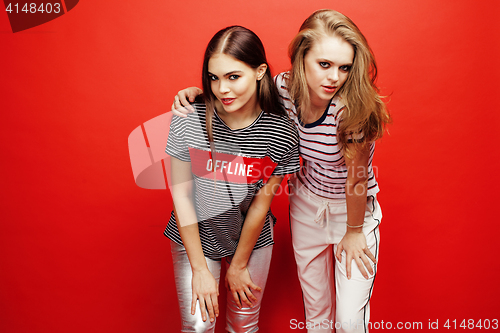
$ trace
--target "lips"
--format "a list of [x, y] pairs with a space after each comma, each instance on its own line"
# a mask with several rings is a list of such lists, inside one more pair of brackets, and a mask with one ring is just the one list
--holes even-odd
[[221, 101], [224, 105], [229, 105], [236, 99], [234, 98], [222, 98]]
[[325, 92], [330, 94], [335, 92], [337, 88], [338, 87], [332, 86], [322, 86], [322, 88], [323, 88]]

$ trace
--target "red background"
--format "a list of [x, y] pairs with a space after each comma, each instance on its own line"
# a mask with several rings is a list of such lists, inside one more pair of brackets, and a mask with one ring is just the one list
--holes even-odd
[[[303, 21], [313, 10], [332, 7], [351, 17], [366, 35], [378, 59], [380, 91], [391, 98], [388, 105], [394, 119], [390, 132], [378, 144], [375, 159], [381, 191], [379, 197], [383, 210], [380, 262], [372, 302], [372, 322], [422, 322], [425, 329], [430, 319], [442, 326], [447, 319], [499, 319], [498, 244], [499, 221], [495, 209], [499, 196], [499, 140], [500, 12], [498, 1], [418, 0], [367, 0], [331, 1], [276, 0], [158, 1], [81, 1], [71, 12], [43, 25], [13, 34], [5, 12], [0, 12], [0, 72], [1, 144], [0, 332], [177, 332], [180, 323], [167, 238], [162, 235], [171, 207], [168, 191], [141, 189], [134, 184], [126, 139], [134, 128], [169, 109], [176, 90], [200, 83], [202, 54], [210, 37], [222, 27], [238, 23], [255, 31], [264, 42], [274, 73], [288, 69], [287, 46]], [[285, 195], [278, 196], [272, 204], [279, 219], [273, 261], [262, 311], [261, 332], [288, 332], [291, 319], [303, 320], [303, 308], [291, 248]]]

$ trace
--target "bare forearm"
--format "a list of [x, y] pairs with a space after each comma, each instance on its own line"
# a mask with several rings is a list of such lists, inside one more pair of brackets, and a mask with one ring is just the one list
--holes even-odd
[[346, 194], [347, 216], [347, 225], [348, 223], [347, 232], [362, 232], [361, 226], [363, 225], [367, 198], [367, 182], [363, 180], [353, 181], [346, 181]]
[[368, 145], [361, 150], [356, 152], [355, 156], [351, 159], [346, 157], [347, 175], [345, 186], [347, 213], [347, 232], [361, 232], [362, 230], [361, 225], [363, 224], [367, 197], [368, 167], [370, 152]]
[[273, 198], [284, 177], [282, 176], [272, 176], [266, 185], [260, 189], [258, 193], [255, 197], [247, 213], [237, 249], [233, 257], [232, 264], [233, 265], [238, 268], [242, 268], [246, 267], [248, 260], [259, 237], [263, 227]]
[[265, 220], [267, 214], [267, 210], [263, 213], [249, 210], [246, 217], [237, 248], [233, 257], [231, 264], [238, 268], [242, 269], [246, 267], [250, 256], [262, 230]]
[[[176, 216], [178, 230], [187, 253], [189, 260], [191, 266], [193, 271], [208, 269], [202, 248], [199, 233], [198, 225], [195, 218], [194, 223], [190, 223], [186, 225], [186, 223], [182, 223], [182, 221], [187, 221], [183, 217], [179, 216], [177, 211], [174, 205], [174, 212]], [[187, 215], [186, 210], [182, 209], [184, 213], [180, 214], [189, 216], [189, 212]]]
[[193, 270], [198, 270], [207, 268], [206, 262], [202, 250], [198, 226], [198, 219], [194, 205], [193, 190], [193, 180], [191, 172], [191, 164], [171, 157], [171, 190], [174, 207], [174, 212], [179, 232]]

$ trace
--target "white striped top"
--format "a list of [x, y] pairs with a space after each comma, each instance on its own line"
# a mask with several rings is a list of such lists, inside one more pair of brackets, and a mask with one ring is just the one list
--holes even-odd
[[[196, 112], [189, 114], [187, 118], [174, 116], [171, 123], [166, 150], [167, 154], [183, 161], [190, 161], [195, 187], [195, 206], [203, 251], [205, 256], [212, 259], [217, 259], [235, 254], [246, 214], [256, 193], [266, 182], [271, 175], [283, 175], [297, 172], [300, 167], [298, 147], [298, 136], [296, 128], [286, 115], [278, 116], [262, 112], [252, 124], [245, 128], [233, 130], [226, 125], [216, 112], [212, 122], [215, 145], [215, 154], [212, 158], [205, 126], [205, 104], [194, 104]], [[263, 229], [254, 248], [261, 248], [273, 244], [271, 222], [274, 226], [276, 219], [269, 209]], [[173, 211], [164, 234], [173, 241], [182, 245]]]
[[[311, 124], [304, 124], [298, 119], [296, 107], [290, 97], [285, 77], [289, 74], [285, 72], [276, 76], [275, 80], [283, 105], [298, 129], [300, 140], [300, 155], [302, 159], [302, 166], [298, 175], [303, 184], [312, 192], [323, 197], [334, 199], [345, 199], [345, 184], [347, 176], [347, 168], [337, 140], [337, 129], [344, 107], [340, 97], [336, 96], [332, 99], [321, 118]], [[368, 196], [376, 194], [379, 190], [372, 165], [375, 143], [370, 145], [370, 155], [368, 167], [368, 177], [367, 192]]]

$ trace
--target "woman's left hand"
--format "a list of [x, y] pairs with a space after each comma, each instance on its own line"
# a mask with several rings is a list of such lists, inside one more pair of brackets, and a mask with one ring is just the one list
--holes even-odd
[[367, 246], [364, 233], [355, 231], [351, 232], [348, 230], [338, 245], [335, 255], [340, 263], [342, 260], [342, 251], [346, 251], [346, 264], [347, 278], [351, 279], [351, 264], [353, 259], [354, 259], [360, 271], [367, 280], [369, 277], [364, 267], [366, 267], [372, 276], [374, 273], [369, 259], [375, 263], [377, 263], [376, 259]]
[[252, 292], [252, 289], [260, 292], [262, 289], [258, 286], [254, 284], [246, 267], [242, 269], [234, 267], [231, 264], [226, 273], [225, 281], [228, 291], [232, 293], [234, 299], [239, 308], [242, 308], [241, 302], [243, 302], [250, 307], [254, 307], [252, 302], [257, 302], [257, 299]]

